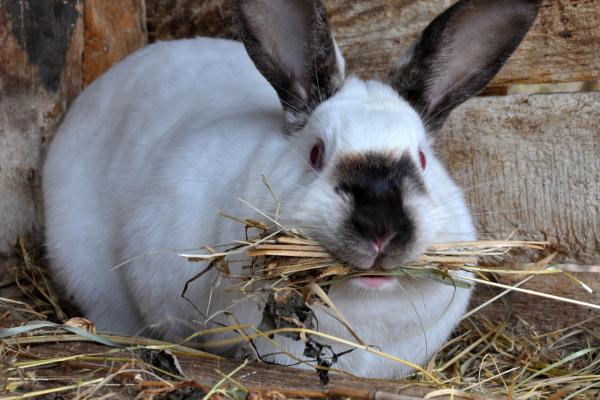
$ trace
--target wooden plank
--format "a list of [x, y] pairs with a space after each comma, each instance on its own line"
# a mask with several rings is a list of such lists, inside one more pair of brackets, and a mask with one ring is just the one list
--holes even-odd
[[600, 106], [600, 93], [564, 94], [475, 98], [467, 102], [453, 112], [442, 131], [437, 136], [436, 147], [451, 173], [465, 192], [482, 238], [544, 240], [551, 242], [548, 252], [558, 252], [557, 261], [597, 265], [600, 261], [600, 128], [597, 117]]
[[86, 0], [84, 4], [85, 36], [85, 47], [83, 63], [84, 75], [84, 84], [87, 85], [106, 70], [129, 54], [142, 47], [146, 44], [147, 36], [146, 32], [145, 9], [144, 0]]
[[2, 46], [0, 64], [0, 255], [9, 253], [17, 236], [31, 236], [34, 242], [41, 240], [42, 216], [40, 170], [45, 149], [68, 106], [84, 86], [114, 63], [145, 43], [144, 0], [68, 0], [55, 2], [34, 0], [0, 0], [0, 42]]
[[[595, 80], [600, 79], [600, 30], [598, 23], [600, 19], [600, 0], [546, 0], [542, 7], [540, 16], [520, 47], [489, 87], [490, 92], [500, 93], [505, 85], [521, 83], [551, 83]], [[387, 0], [356, 1], [346, 0], [325, 0], [335, 36], [345, 56], [349, 70], [362, 76], [387, 76], [391, 66], [424, 27], [438, 14], [454, 2], [454, 0], [429, 0], [425, 1]], [[215, 0], [200, 2], [189, 0], [147, 0], [149, 31], [150, 38], [154, 40], [190, 37], [198, 35], [232, 37], [226, 0]]]
[[[597, 22], [600, 18], [600, 0], [547, 0], [543, 5], [538, 20], [510, 61], [491, 84], [491, 88], [519, 83], [549, 83], [594, 80], [600, 78], [600, 30]], [[441, 0], [420, 1], [384, 0], [355, 2], [346, 0], [329, 0], [327, 4], [332, 23], [335, 28], [336, 37], [346, 56], [349, 67], [359, 74], [369, 76], [375, 74], [386, 76], [392, 64], [425, 26], [438, 14], [455, 1]]]
[[[598, 310], [523, 293], [511, 292], [501, 299], [491, 303], [480, 312], [493, 323], [508, 320], [514, 326], [518, 326], [517, 320], [521, 319], [531, 326], [535, 331], [541, 334], [570, 327], [585, 322], [583, 326], [596, 335], [600, 335], [600, 314]], [[579, 284], [563, 275], [550, 275], [536, 276], [520, 287], [538, 292], [550, 294], [593, 304], [600, 304], [600, 274], [596, 272], [580, 272], [573, 275], [592, 289], [594, 293], [589, 293]], [[483, 304], [506, 290], [478, 284], [471, 302], [471, 309]], [[500, 282], [509, 285], [514, 285], [525, 277], [521, 276], [511, 279], [501, 278]]]
[[1, 0], [0, 5], [0, 40], [2, 44], [0, 65], [0, 254], [9, 252], [18, 235], [31, 235], [38, 239], [41, 235], [41, 187], [39, 170], [42, 162], [41, 150], [49, 141], [59, 120], [75, 96], [82, 88], [81, 60], [84, 46], [83, 38], [82, 3], [78, 0], [68, 0], [55, 3], [35, 0]]

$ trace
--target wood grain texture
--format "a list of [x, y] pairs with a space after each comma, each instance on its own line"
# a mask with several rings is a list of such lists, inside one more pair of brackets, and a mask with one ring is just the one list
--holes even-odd
[[[405, 380], [389, 381], [381, 381], [357, 378], [332, 374], [330, 383], [326, 386], [322, 385], [314, 371], [256, 363], [251, 363], [232, 376], [245, 387], [263, 391], [280, 389], [289, 393], [295, 391], [328, 393], [326, 392], [339, 393], [331, 398], [350, 398], [341, 394], [356, 391], [371, 393], [380, 392], [379, 396], [370, 398], [386, 399], [385, 394], [393, 393], [398, 397], [390, 397], [395, 400], [419, 400], [429, 393], [437, 390], [437, 388]], [[223, 378], [223, 374], [229, 374], [241, 365], [240, 360], [214, 360], [194, 358], [178, 355], [177, 359], [187, 379], [195, 381], [205, 386], [212, 387]], [[103, 362], [99, 357], [83, 369], [81, 363], [73, 362], [73, 367], [69, 368], [69, 362], [62, 364], [66, 367], [50, 368], [46, 371], [37, 370], [41, 377], [46, 373], [50, 376], [64, 376], [64, 368], [68, 368], [69, 379], [81, 376], [82, 380], [88, 380], [92, 377], [105, 377], [110, 367], [110, 372], [116, 372], [124, 363], [109, 361], [113, 359], [133, 360], [134, 352], [112, 352], [109, 360]], [[96, 354], [108, 351], [110, 348], [91, 343], [73, 342], [30, 346], [17, 361], [64, 357], [85, 354]], [[108, 389], [94, 393], [97, 397], [111, 392], [119, 394], [117, 398], [133, 398], [139, 393], [139, 389], [133, 385], [122, 386], [114, 385]], [[467, 397], [458, 395], [445, 395], [435, 396], [435, 400], [491, 400], [499, 398], [472, 394]], [[45, 384], [46, 388], [62, 386], [62, 382], [54, 380]], [[296, 395], [289, 398], [304, 397]], [[224, 387], [231, 386], [225, 383]]]
[[43, 1], [33, 0], [0, 0], [0, 133], [0, 255], [8, 253], [17, 236], [30, 236], [34, 241], [41, 240], [42, 216], [40, 170], [45, 149], [68, 106], [84, 86], [114, 63], [145, 43], [145, 25], [141, 22], [145, 13], [143, 0], [111, 1], [87, 0]]
[[552, 244], [548, 250], [559, 252], [557, 260], [588, 264], [600, 263], [600, 125], [596, 122], [600, 103], [600, 93], [564, 94], [475, 98], [465, 103], [452, 113], [446, 125], [437, 136], [436, 147], [450, 172], [464, 190], [482, 237], [504, 238], [508, 237], [532, 240], [547, 240]]
[[[516, 320], [520, 319], [529, 325], [536, 333], [545, 333], [571, 327], [577, 324], [588, 329], [595, 335], [600, 335], [600, 311], [598, 310], [523, 293], [512, 292], [487, 306], [479, 313], [491, 321], [496, 323], [506, 320], [510, 321], [512, 326], [523, 331], [524, 327]], [[522, 286], [522, 288], [563, 297], [570, 299], [593, 304], [600, 304], [600, 274], [596, 272], [582, 272], [573, 274], [576, 278], [588, 285], [594, 292], [589, 293], [577, 283], [563, 275], [551, 275], [537, 276]], [[471, 303], [471, 308], [481, 305], [503, 292], [505, 290], [483, 285], [478, 285], [474, 293]], [[500, 278], [500, 282], [509, 285], [514, 285], [525, 277], [521, 276], [516, 279], [504, 279]]]
[[[595, 80], [600, 79], [600, 29], [597, 21], [600, 20], [600, 0], [546, 0], [534, 26], [512, 58], [487, 89], [491, 92], [501, 92], [504, 85], [520, 83], [551, 83]], [[453, 0], [376, 0], [362, 1], [340, 0], [325, 0], [335, 37], [345, 56], [350, 71], [365, 77], [377, 76], [386, 77], [393, 63], [432, 19], [455, 1]], [[198, 35], [232, 37], [227, 0], [215, 0], [200, 2], [189, 0], [147, 0], [148, 8], [149, 36], [153, 40], [189, 37]]]
[[84, 5], [85, 33], [85, 47], [83, 63], [85, 85], [89, 84], [102, 73], [129, 54], [144, 46], [147, 40], [144, 0], [85, 0]]
[[40, 170], [42, 162], [42, 150], [48, 143], [58, 122], [70, 103], [82, 87], [82, 77], [81, 62], [84, 45], [83, 41], [82, 4], [79, 0], [64, 1], [54, 7], [53, 3], [34, 0], [2, 0], [0, 4], [0, 100], [0, 254], [9, 252], [18, 235], [31, 235], [36, 239], [40, 238], [42, 219]]

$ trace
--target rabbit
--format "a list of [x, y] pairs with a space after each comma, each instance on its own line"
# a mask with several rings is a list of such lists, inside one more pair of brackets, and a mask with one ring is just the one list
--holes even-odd
[[[185, 283], [205, 267], [178, 256], [179, 251], [232, 242], [245, 238], [244, 225], [223, 217], [217, 211], [242, 218], [274, 218], [276, 206], [281, 207], [277, 223], [300, 230], [341, 260], [361, 271], [389, 270], [417, 258], [434, 242], [476, 240], [477, 234], [463, 194], [435, 155], [432, 144], [451, 110], [482, 90], [514, 51], [536, 18], [540, 0], [460, 0], [433, 20], [393, 66], [387, 80], [364, 80], [346, 73], [345, 60], [330, 31], [324, 5], [320, 0], [231, 0], [230, 5], [234, 26], [242, 41], [200, 38], [155, 43], [133, 54], [109, 70], [81, 93], [66, 115], [48, 151], [43, 171], [47, 248], [52, 273], [69, 298], [101, 331], [145, 335], [166, 340], [181, 340], [196, 331], [231, 323], [231, 315], [241, 324], [260, 325], [263, 305], [257, 298], [244, 298], [231, 282], [212, 269], [191, 284], [187, 301], [180, 296]], [[423, 365], [447, 339], [468, 307], [471, 290], [408, 277], [366, 276], [332, 284], [328, 295], [364, 343], [413, 364]], [[412, 373], [411, 366], [359, 348], [339, 357], [335, 367], [363, 377], [396, 378]], [[287, 365], [303, 359], [302, 368], [315, 362], [302, 355], [305, 343], [276, 334], [277, 347], [265, 339], [256, 339], [256, 352], [266, 360]], [[323, 307], [312, 306], [320, 332], [356, 341], [343, 325]], [[241, 344], [206, 347], [208, 341], [240, 337], [233, 331], [201, 336], [193, 345], [227, 356], [240, 355]], [[323, 339], [339, 354], [350, 347]], [[243, 262], [231, 264], [232, 273], [243, 273]], [[265, 188], [262, 176], [267, 178], [273, 193]]]

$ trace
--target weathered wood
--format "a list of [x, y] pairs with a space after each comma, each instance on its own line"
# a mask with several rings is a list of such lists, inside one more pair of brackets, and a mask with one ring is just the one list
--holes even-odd
[[[422, 400], [426, 394], [436, 390], [435, 386], [415, 385], [415, 381], [400, 380], [396, 382], [371, 380], [339, 375], [332, 375], [328, 386], [322, 385], [314, 371], [256, 363], [251, 363], [232, 376], [245, 387], [263, 391], [280, 389], [289, 392], [296, 391], [325, 393], [329, 391], [339, 394], [331, 398], [348, 398], [340, 393], [356, 391], [373, 393], [377, 391], [396, 394], [396, 400]], [[186, 377], [210, 388], [222, 379], [224, 374], [229, 374], [243, 363], [238, 360], [212, 360], [178, 356], [178, 360]], [[48, 358], [66, 357], [79, 354], [97, 354], [109, 349], [92, 343], [71, 342], [55, 344], [33, 345], [28, 351], [30, 355], [27, 359], [33, 357], [41, 359]], [[97, 360], [87, 368], [67, 368], [70, 381], [80, 376], [86, 380], [106, 376], [110, 367], [112, 372], [118, 371], [120, 366], [114, 362]], [[140, 391], [135, 387], [114, 387], [102, 391], [96, 395], [112, 392], [131, 399]], [[444, 400], [453, 398], [457, 400], [468, 399], [481, 400], [494, 398], [475, 395], [465, 397], [457, 395], [449, 396], [436, 396], [435, 399]], [[119, 358], [132, 361], [133, 357], [131, 352], [111, 353], [111, 359]], [[62, 382], [52, 381], [46, 384], [46, 388], [63, 386]], [[230, 386], [227, 381], [224, 386]], [[293, 398], [304, 396], [289, 396]], [[62, 374], [54, 376], [66, 376]]]
[[454, 110], [442, 131], [437, 136], [436, 147], [451, 173], [465, 191], [482, 237], [546, 240], [551, 243], [549, 250], [558, 252], [557, 261], [593, 264], [600, 263], [600, 127], [596, 121], [600, 104], [600, 93], [563, 94], [475, 98]]
[[78, 0], [71, 0], [54, 2], [31, 0], [1, 0], [0, 5], [0, 41], [1, 45], [0, 72], [0, 253], [7, 253], [19, 235], [31, 234], [38, 237], [41, 230], [40, 168], [42, 160], [41, 150], [49, 141], [59, 120], [70, 102], [82, 88], [82, 73], [80, 65], [84, 46], [83, 40], [82, 3]]
[[[576, 305], [514, 291], [509, 293], [502, 298], [491, 303], [481, 310], [481, 314], [493, 322], [498, 322], [506, 320], [516, 323], [519, 317], [540, 334], [571, 327], [585, 322], [584, 326], [596, 335], [600, 335], [600, 311]], [[592, 304], [600, 304], [600, 274], [596, 272], [580, 272], [573, 275], [592, 289], [594, 293], [589, 293], [579, 284], [563, 275], [552, 275], [536, 276], [520, 287], [538, 292], [546, 293]], [[471, 302], [471, 309], [483, 304], [506, 290], [478, 284]], [[501, 282], [507, 285], [514, 285], [524, 278], [523, 275], [513, 279], [500, 279]]]
[[0, 254], [9, 253], [17, 236], [30, 235], [39, 241], [42, 228], [42, 212], [40, 172], [44, 151], [67, 107], [84, 86], [114, 63], [145, 43], [145, 30], [142, 22], [145, 11], [143, 0], [112, 1], [88, 0], [57, 0], [49, 1], [27, 0], [0, 0], [0, 94]]
[[83, 63], [84, 75], [84, 84], [87, 85], [111, 66], [129, 54], [145, 45], [147, 39], [144, 0], [85, 0], [84, 5], [85, 35], [85, 47]]
[[[548, 83], [592, 80], [600, 78], [600, 30], [597, 22], [600, 18], [600, 0], [546, 0], [536, 23], [519, 48], [491, 84], [490, 88], [518, 83]], [[366, 1], [329, 0], [327, 4], [338, 42], [343, 50], [351, 69], [362, 75], [380, 74], [386, 76], [392, 63], [400, 56], [406, 47], [431, 20], [454, 1], [444, 0], [422, 1], [390, 0]]]
[[[598, 23], [600, 19], [600, 0], [546, 0], [536, 23], [510, 61], [491, 84], [488, 90], [499, 93], [504, 85], [520, 83], [551, 83], [595, 80], [600, 79], [600, 30]], [[392, 64], [430, 21], [455, 0], [432, 0], [424, 1], [402, 0], [373, 0], [369, 1], [325, 0], [335, 36], [345, 56], [349, 69], [353, 72], [363, 76], [386, 76]], [[232, 37], [227, 4], [227, 0], [215, 0], [200, 2], [189, 0], [147, 0], [150, 38], [154, 40], [188, 37], [199, 35]]]

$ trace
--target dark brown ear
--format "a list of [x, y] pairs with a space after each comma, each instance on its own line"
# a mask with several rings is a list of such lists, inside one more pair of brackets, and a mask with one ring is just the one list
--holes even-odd
[[308, 115], [317, 105], [331, 96], [341, 87], [344, 79], [344, 62], [331, 35], [325, 9], [321, 1], [315, 0], [230, 0], [234, 25], [256, 67], [275, 89], [285, 111], [287, 122], [294, 127], [302, 126]]
[[421, 34], [419, 39], [410, 47], [396, 64], [390, 75], [390, 83], [422, 116], [429, 130], [436, 130], [441, 126], [451, 110], [483, 89], [491, 80], [517, 47], [535, 20], [542, 0], [461, 0], [437, 17]]

